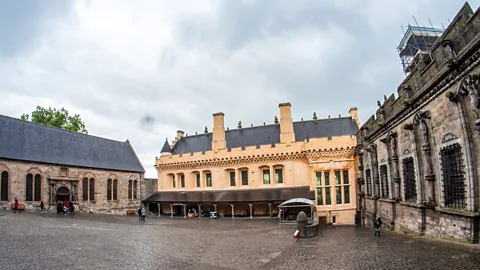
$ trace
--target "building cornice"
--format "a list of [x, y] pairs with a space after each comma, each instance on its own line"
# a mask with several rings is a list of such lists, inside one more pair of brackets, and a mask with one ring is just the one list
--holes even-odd
[[346, 148], [323, 150], [310, 150], [306, 151], [277, 154], [260, 154], [248, 156], [243, 156], [224, 158], [216, 158], [191, 161], [185, 161], [166, 163], [158, 163], [155, 167], [158, 171], [168, 170], [191, 169], [209, 168], [218, 167], [229, 167], [246, 165], [258, 163], [279, 162], [290, 160], [304, 160], [308, 163], [308, 160], [324, 157], [347, 157], [355, 155], [355, 148], [346, 147]]

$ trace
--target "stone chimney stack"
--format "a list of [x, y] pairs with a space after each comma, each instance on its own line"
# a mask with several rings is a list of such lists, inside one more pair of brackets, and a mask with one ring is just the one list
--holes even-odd
[[184, 136], [184, 131], [180, 130], [178, 130], [177, 133], [176, 139], [177, 141], [181, 139], [180, 138]]
[[289, 103], [281, 103], [280, 105], [279, 103], [280, 113], [280, 142], [289, 144], [293, 142], [295, 142], [295, 136], [293, 127], [293, 123], [291, 115], [291, 104]]
[[224, 120], [224, 113], [221, 112], [213, 114], [214, 119], [214, 123], [212, 141], [212, 149], [213, 151], [217, 151], [221, 149], [225, 149], [226, 147], [225, 133]]
[[354, 107], [350, 108], [349, 112], [352, 119], [355, 120], [359, 128], [361, 127], [361, 123], [360, 123], [358, 115], [358, 111], [357, 107]]

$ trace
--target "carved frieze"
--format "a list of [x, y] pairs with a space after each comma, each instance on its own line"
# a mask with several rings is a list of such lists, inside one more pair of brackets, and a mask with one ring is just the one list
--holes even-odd
[[454, 140], [458, 138], [454, 133], [449, 132], [445, 134], [442, 139], [442, 143], [446, 143], [450, 141]]

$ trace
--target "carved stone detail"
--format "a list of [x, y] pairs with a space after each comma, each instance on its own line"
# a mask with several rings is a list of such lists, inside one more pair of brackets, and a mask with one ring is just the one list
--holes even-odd
[[449, 132], [445, 134], [442, 139], [442, 143], [446, 143], [450, 141], [454, 140], [458, 138], [454, 133]]

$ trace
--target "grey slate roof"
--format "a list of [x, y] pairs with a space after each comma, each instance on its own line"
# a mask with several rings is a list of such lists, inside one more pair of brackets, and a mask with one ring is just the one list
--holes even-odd
[[161, 153], [171, 153], [172, 151], [172, 150], [168, 142], [168, 140], [166, 140], [160, 152]]
[[129, 142], [121, 142], [79, 133], [56, 128], [12, 118], [6, 116], [0, 115], [0, 159], [6, 159], [72, 166], [103, 169], [134, 172], [144, 172], [144, 169]]
[[[313, 120], [297, 122], [293, 123], [296, 141], [302, 141], [308, 138], [317, 138], [338, 136], [345, 135], [355, 135], [359, 129], [356, 122], [351, 117], [344, 117], [342, 118], [337, 118]], [[227, 148], [231, 148], [253, 146], [280, 143], [280, 124], [244, 128], [232, 130], [228, 130], [225, 132]], [[198, 152], [207, 151], [212, 149], [212, 133], [193, 135], [194, 136], [183, 137], [175, 144], [172, 150], [172, 154], [183, 154], [193, 152]]]

